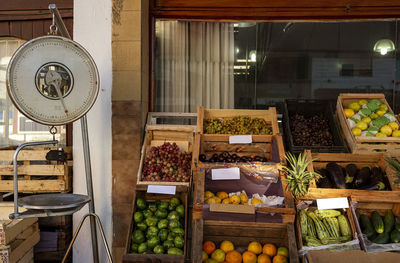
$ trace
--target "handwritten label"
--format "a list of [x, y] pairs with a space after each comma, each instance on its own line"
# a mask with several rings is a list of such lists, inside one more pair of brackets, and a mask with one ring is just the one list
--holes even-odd
[[345, 197], [341, 198], [336, 198], [318, 199], [316, 200], [317, 202], [318, 209], [332, 209], [349, 208], [349, 203], [347, 198]]
[[252, 136], [250, 135], [237, 135], [233, 136], [229, 136], [229, 143], [232, 144], [247, 144], [252, 143]]
[[147, 193], [164, 194], [175, 195], [176, 191], [176, 186], [157, 185], [148, 185], [147, 192]]
[[212, 180], [239, 180], [240, 178], [240, 169], [237, 167], [231, 167], [233, 168], [228, 168], [212, 169]]

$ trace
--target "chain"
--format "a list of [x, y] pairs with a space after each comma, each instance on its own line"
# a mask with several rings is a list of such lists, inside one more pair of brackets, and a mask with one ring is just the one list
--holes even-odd
[[50, 128], [50, 132], [53, 136], [53, 141], [55, 141], [55, 133], [56, 135], [58, 131], [56, 127], [55, 126], [51, 126]]
[[58, 30], [58, 28], [55, 21], [55, 15], [53, 12], [52, 17], [52, 24], [50, 26], [50, 30], [49, 34], [52, 35], [56, 35]]

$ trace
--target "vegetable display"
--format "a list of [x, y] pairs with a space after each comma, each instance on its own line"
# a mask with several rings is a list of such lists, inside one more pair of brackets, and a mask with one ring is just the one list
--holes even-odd
[[207, 156], [204, 154], [200, 154], [198, 159], [202, 162], [207, 162], [214, 163], [218, 162], [225, 163], [238, 163], [259, 162], [268, 162], [267, 158], [255, 155], [248, 156], [244, 155], [239, 156], [236, 153], [230, 154], [226, 151], [223, 152], [219, 154], [215, 153], [211, 156], [211, 157], [207, 159]]
[[337, 244], [347, 242], [352, 240], [352, 233], [349, 222], [346, 216], [341, 213], [340, 211], [331, 209], [332, 210], [321, 210], [309, 211], [308, 209], [304, 209], [299, 211], [299, 221], [301, 232], [302, 237], [305, 245], [313, 247], [330, 244]]
[[332, 133], [327, 119], [320, 114], [312, 116], [308, 118], [300, 114], [296, 114], [290, 118], [290, 127], [294, 141], [294, 145], [299, 146], [330, 146], [334, 145]]
[[388, 106], [377, 99], [373, 99], [369, 101], [363, 99], [359, 101], [349, 104], [347, 108], [344, 108], [344, 113], [347, 119], [347, 122], [354, 136], [384, 137], [400, 137], [399, 124], [394, 114], [388, 111], [389, 110]]
[[399, 178], [394, 181], [396, 183], [400, 183], [400, 162], [398, 158], [392, 157], [385, 157], [385, 160], [388, 166], [395, 171], [395, 175]]
[[334, 162], [331, 162], [326, 165], [326, 168], [319, 170], [318, 172], [321, 176], [320, 180], [316, 183], [319, 188], [355, 189], [364, 190], [381, 190], [390, 189], [385, 185], [386, 178], [385, 174], [380, 167], [376, 166], [371, 168], [369, 166], [365, 166], [361, 168], [357, 168], [356, 164], [347, 164], [344, 168]]
[[259, 118], [252, 118], [248, 116], [238, 116], [231, 118], [212, 118], [204, 120], [204, 126], [203, 131], [207, 134], [220, 134], [243, 135], [272, 135], [272, 130], [271, 125], [269, 125], [265, 119]]
[[396, 220], [393, 214], [392, 210], [386, 210], [384, 217], [377, 211], [373, 211], [369, 216], [365, 214], [361, 214], [359, 220], [359, 224], [362, 232], [368, 239], [374, 243], [380, 244], [395, 243], [400, 243], [400, 222], [396, 222]]
[[180, 199], [176, 197], [171, 197], [169, 202], [165, 201], [147, 202], [142, 198], [136, 198], [136, 205], [137, 209], [133, 216], [135, 229], [131, 235], [131, 253], [143, 253], [183, 255], [185, 235], [184, 225], [185, 213], [185, 208]]

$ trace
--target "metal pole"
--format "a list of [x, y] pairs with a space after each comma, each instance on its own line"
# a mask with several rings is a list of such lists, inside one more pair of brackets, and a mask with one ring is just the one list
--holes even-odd
[[[56, 144], [59, 142], [55, 140], [52, 141], [47, 141], [31, 142], [27, 142], [22, 144], [18, 146], [14, 153], [13, 158], [13, 164], [14, 174], [13, 178], [14, 186], [13, 185], [14, 193], [14, 214], [17, 215], [18, 213], [18, 171], [17, 158], [20, 151], [27, 146], [45, 145], [50, 144]], [[11, 220], [13, 216], [12, 214], [9, 216]]]
[[[90, 156], [89, 139], [88, 135], [87, 118], [85, 114], [81, 119], [81, 127], [82, 135], [83, 147], [85, 166], [87, 193], [91, 200], [89, 203], [89, 213], [95, 214], [95, 209], [93, 189], [91, 163]], [[95, 217], [90, 217], [91, 236], [92, 240], [93, 259], [95, 263], [99, 262], [98, 251], [97, 235]]]
[[[93, 193], [92, 176], [90, 154], [88, 133], [87, 122], [86, 114], [81, 119], [81, 125], [83, 146], [85, 166], [86, 178], [87, 189], [87, 193], [91, 200], [89, 203], [89, 213], [95, 214], [94, 198]], [[71, 39], [70, 35], [55, 4], [50, 4], [49, 9], [53, 15], [53, 18], [57, 26], [61, 36]], [[96, 263], [99, 262], [98, 247], [97, 238], [96, 223], [94, 218], [90, 217], [91, 236], [92, 242], [93, 261]]]

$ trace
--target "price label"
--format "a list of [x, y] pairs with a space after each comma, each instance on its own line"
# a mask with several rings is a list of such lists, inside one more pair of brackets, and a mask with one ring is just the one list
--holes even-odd
[[226, 168], [216, 169], [212, 169], [212, 180], [239, 180], [240, 178], [240, 169], [237, 167], [233, 167], [231, 168]]
[[147, 192], [148, 193], [160, 194], [164, 194], [175, 195], [176, 191], [176, 186], [157, 185], [156, 185], [148, 185]]
[[236, 135], [234, 136], [230, 136], [229, 139], [229, 143], [232, 144], [248, 144], [252, 143], [252, 136], [250, 135]]
[[349, 208], [349, 203], [347, 198], [345, 197], [341, 198], [336, 198], [318, 199], [316, 200], [318, 209], [334, 209]]

